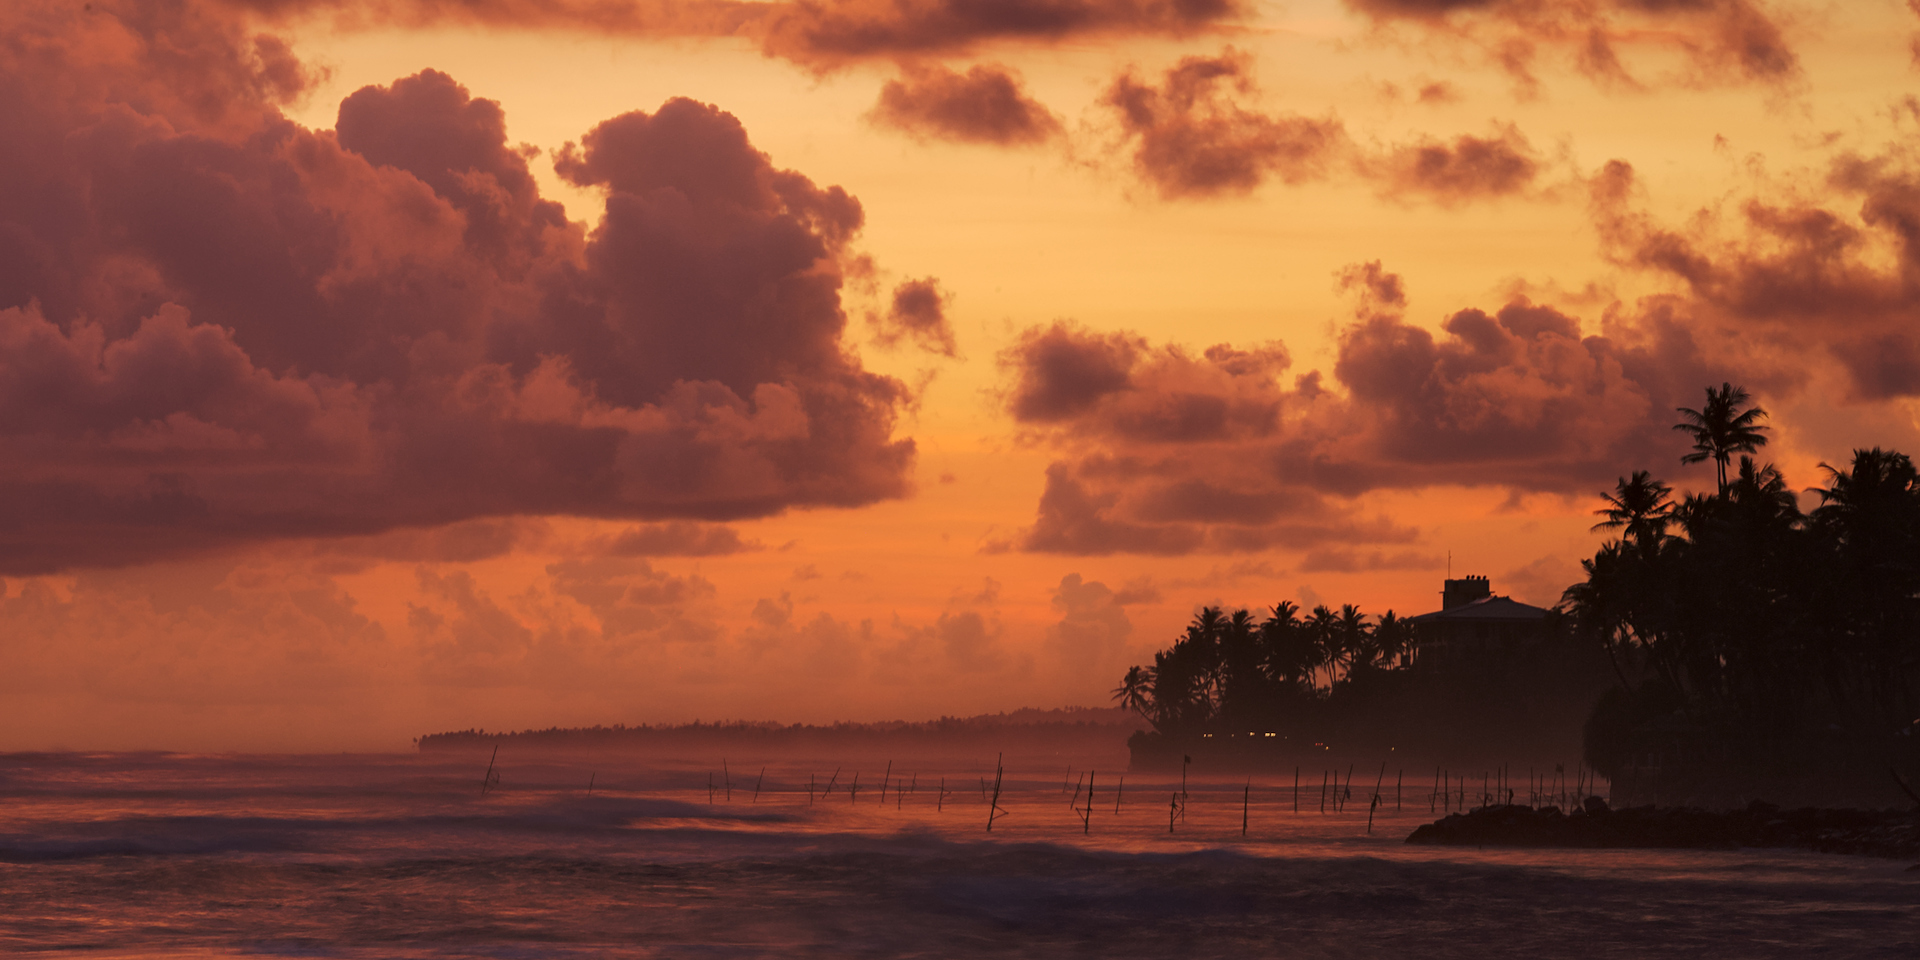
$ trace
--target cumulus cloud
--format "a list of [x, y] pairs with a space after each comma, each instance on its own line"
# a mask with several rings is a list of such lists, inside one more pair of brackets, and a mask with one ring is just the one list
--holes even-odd
[[1442, 567], [1443, 559], [1437, 555], [1412, 551], [1357, 551], [1334, 547], [1311, 550], [1302, 559], [1301, 572], [1365, 572], [1407, 570], [1433, 570]]
[[1728, 211], [1701, 214], [1680, 227], [1661, 224], [1645, 211], [1636, 171], [1622, 160], [1609, 163], [1590, 180], [1592, 212], [1606, 254], [1624, 267], [1666, 277], [1680, 285], [1675, 295], [1650, 300], [1650, 307], [1700, 318], [1699, 330], [1727, 350], [1744, 349], [1756, 371], [1785, 387], [1806, 376], [1808, 358], [1826, 357], [1837, 364], [1856, 401], [1920, 396], [1920, 336], [1913, 323], [1920, 310], [1920, 164], [1899, 148], [1880, 155], [1841, 154], [1828, 169], [1823, 191], [1811, 192], [1795, 187], [1757, 191]]
[[272, 18], [287, 19], [321, 14], [343, 29], [396, 25], [410, 27], [461, 25], [519, 29], [560, 29], [647, 36], [745, 36], [757, 40], [765, 53], [824, 70], [862, 59], [957, 54], [994, 42], [1050, 43], [1086, 36], [1187, 36], [1235, 22], [1247, 12], [1238, 0], [1009, 0], [988, 4], [951, 0], [619, 0], [488, 0], [454, 3], [437, 0], [209, 0], [210, 5]]
[[1291, 376], [1290, 356], [1279, 344], [1212, 347], [1197, 353], [1176, 345], [1155, 346], [1129, 333], [1096, 333], [1063, 323], [1028, 331], [1002, 358], [1012, 378], [1007, 407], [1037, 440], [1057, 450], [1034, 521], [1015, 545], [1027, 550], [1070, 554], [1232, 552], [1284, 548], [1316, 551], [1308, 570], [1402, 569], [1431, 564], [1423, 553], [1360, 548], [1414, 541], [1418, 531], [1361, 510], [1355, 498], [1368, 491], [1452, 484], [1572, 493], [1606, 485], [1625, 463], [1650, 463], [1670, 457], [1672, 410], [1723, 370], [1702, 358], [1682, 324], [1669, 312], [1615, 321], [1605, 335], [1586, 335], [1573, 315], [1518, 297], [1492, 313], [1469, 307], [1443, 321], [1440, 334], [1405, 322], [1405, 286], [1377, 263], [1356, 265], [1340, 275], [1359, 303], [1354, 319], [1339, 330], [1331, 383], [1317, 370]]
[[54, 582], [31, 578], [0, 594], [0, 655], [8, 663], [0, 688], [16, 704], [47, 694], [97, 710], [101, 701], [176, 706], [200, 710], [249, 705], [279, 708], [324, 707], [381, 685], [404, 648], [338, 584], [325, 575], [259, 563], [183, 562], [158, 573], [90, 570]]
[[942, 290], [936, 277], [904, 281], [894, 288], [889, 309], [884, 315], [874, 314], [872, 319], [878, 330], [877, 340], [883, 346], [891, 347], [903, 340], [909, 340], [922, 349], [951, 358], [958, 358], [958, 350], [951, 324], [946, 314], [946, 306], [952, 295]]
[[1421, 85], [1415, 95], [1416, 102], [1425, 105], [1440, 105], [1458, 102], [1465, 98], [1456, 85], [1447, 81], [1431, 81]]
[[1368, 163], [1382, 193], [1395, 197], [1421, 196], [1448, 207], [1475, 200], [1521, 194], [1534, 185], [1545, 162], [1520, 131], [1511, 124], [1499, 125], [1491, 136], [1460, 135], [1449, 142], [1429, 138], [1395, 146]]
[[1124, 145], [1131, 151], [1135, 172], [1165, 198], [1200, 197], [1247, 193], [1271, 176], [1290, 184], [1325, 178], [1347, 145], [1345, 129], [1336, 119], [1265, 114], [1245, 104], [1255, 96], [1250, 55], [1228, 48], [1215, 57], [1186, 56], [1164, 74], [1158, 87], [1128, 71], [1114, 81], [1102, 101], [1117, 114]]
[[1145, 347], [1145, 340], [1123, 333], [1097, 334], [1067, 322], [1058, 322], [1046, 328], [1030, 328], [1021, 334], [1018, 344], [1002, 357], [1002, 363], [1013, 367], [1017, 376], [1010, 403], [1011, 413], [1022, 422], [1049, 423], [1065, 420], [1085, 410], [1102, 397], [1128, 387], [1131, 368]]
[[1239, 19], [1246, 8], [1235, 0], [1010, 0], [991, 4], [952, 0], [805, 0], [774, 5], [765, 22], [763, 46], [769, 54], [820, 65], [878, 56], [957, 54], [991, 41], [1056, 42], [1079, 36], [1104, 35], [1188, 36]]
[[438, 563], [469, 563], [500, 557], [519, 550], [539, 549], [551, 541], [551, 525], [543, 518], [517, 517], [486, 517], [427, 528], [400, 528], [368, 536], [335, 537], [278, 546], [275, 554], [290, 557], [305, 555], [314, 559], [316, 569], [331, 573], [359, 572], [383, 561]]
[[[1548, 163], [1514, 124], [1495, 124], [1489, 135], [1462, 134], [1448, 140], [1427, 136], [1387, 147], [1363, 147], [1353, 142], [1340, 120], [1260, 111], [1248, 55], [1230, 48], [1215, 57], [1185, 57], [1163, 75], [1158, 86], [1142, 80], [1130, 69], [1111, 84], [1102, 102], [1113, 111], [1121, 144], [1129, 155], [1133, 173], [1165, 199], [1194, 199], [1247, 193], [1270, 181], [1298, 184], [1353, 176], [1370, 183], [1383, 195], [1404, 200], [1421, 199], [1447, 206], [1526, 193], [1536, 185]], [[1422, 102], [1441, 102], [1455, 95], [1445, 84], [1430, 84], [1421, 93]]]
[[1023, 91], [1019, 76], [1000, 64], [980, 64], [961, 73], [936, 65], [908, 66], [900, 78], [887, 81], [869, 117], [874, 123], [898, 129], [920, 138], [1008, 146], [1037, 144], [1058, 137], [1064, 129], [1058, 117]]
[[[1909, 40], [1909, 46], [1911, 62], [1916, 65], [1920, 65], [1920, 34], [1913, 34]], [[1916, 16], [1920, 16], [1920, 0], [1908, 0], [1907, 6]]]
[[730, 526], [685, 521], [670, 521], [662, 523], [634, 525], [595, 546], [609, 556], [631, 557], [690, 556], [719, 556], [764, 549], [758, 541], [745, 540]]
[[590, 230], [538, 195], [523, 151], [506, 144], [501, 110], [434, 70], [357, 92], [342, 103], [337, 131], [305, 130], [276, 109], [307, 76], [284, 49], [186, 5], [111, 15], [31, 2], [2, 14], [9, 34], [33, 40], [0, 51], [0, 166], [15, 186], [0, 197], [0, 572], [34, 573], [78, 565], [132, 563], [270, 538], [345, 535], [519, 514], [705, 520], [770, 514], [793, 506], [861, 504], [905, 493], [914, 448], [891, 433], [907, 387], [863, 369], [843, 344], [842, 269], [864, 217], [854, 197], [773, 165], [730, 114], [686, 99], [605, 121], [556, 159], [564, 178], [606, 193], [603, 218]]
[[1489, 60], [1512, 74], [1523, 92], [1531, 92], [1539, 83], [1533, 72], [1543, 46], [1561, 55], [1577, 69], [1604, 86], [1639, 87], [1646, 81], [1635, 77], [1624, 62], [1640, 51], [1677, 55], [1687, 64], [1684, 72], [1665, 81], [1694, 85], [1745, 82], [1779, 85], [1797, 83], [1803, 72], [1780, 18], [1757, 0], [1418, 0], [1345, 0], [1346, 5], [1383, 27], [1404, 26], [1420, 30], [1423, 44], [1448, 43], [1470, 45], [1484, 51]]
[[1079, 573], [1070, 573], [1063, 577], [1053, 593], [1052, 605], [1062, 618], [1047, 628], [1047, 643], [1050, 650], [1061, 662], [1072, 664], [1094, 664], [1115, 661], [1125, 652], [1125, 644], [1133, 631], [1133, 625], [1122, 607], [1127, 599], [1100, 581], [1086, 581]]

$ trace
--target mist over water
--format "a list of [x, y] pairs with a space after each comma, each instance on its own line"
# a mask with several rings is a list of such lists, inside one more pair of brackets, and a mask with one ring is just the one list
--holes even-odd
[[0, 756], [0, 949], [99, 956], [583, 957], [970, 956], [1745, 956], [1920, 956], [1920, 875], [1903, 862], [1786, 851], [1520, 851], [1409, 847], [1401, 841], [1428, 813], [1429, 783], [1405, 780], [1397, 802], [1391, 769], [1368, 835], [1369, 778], [1358, 776], [1344, 812], [1320, 813], [1317, 775], [1295, 807], [1291, 779], [1192, 780], [1185, 818], [1168, 831], [1168, 808], [1179, 778], [1129, 776], [1115, 813], [1119, 772], [1095, 772], [1092, 814], [1083, 824], [1084, 772], [1050, 760], [1010, 763], [1000, 803], [1009, 813], [985, 832], [993, 759], [894, 760], [881, 803], [883, 762], [790, 761], [762, 764], [580, 759], [540, 762], [501, 756], [499, 786], [480, 792], [487, 756], [231, 756], [45, 754]]

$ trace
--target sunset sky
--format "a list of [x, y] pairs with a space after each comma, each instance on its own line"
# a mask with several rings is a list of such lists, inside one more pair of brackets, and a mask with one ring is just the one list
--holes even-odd
[[1696, 490], [1714, 479], [1671, 426], [1708, 384], [1743, 383], [1773, 416], [1768, 458], [1804, 489], [1858, 445], [1920, 450], [1920, 15], [1898, 0], [803, 0], [15, 0], [0, 23], [0, 749], [402, 749], [426, 731], [702, 719], [873, 720], [1105, 703], [1120, 674], [1169, 640], [1202, 604], [1344, 603], [1413, 615], [1436, 608], [1445, 571], [1489, 575], [1497, 593], [1550, 606], [1603, 538], [1589, 531], [1598, 492], [1636, 468]]

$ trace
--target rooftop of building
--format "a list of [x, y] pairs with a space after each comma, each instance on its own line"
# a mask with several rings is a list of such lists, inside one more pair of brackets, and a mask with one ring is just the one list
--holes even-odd
[[1548, 616], [1549, 610], [1516, 601], [1507, 596], [1487, 596], [1447, 609], [1407, 618], [1414, 623], [1459, 620], [1540, 620]]

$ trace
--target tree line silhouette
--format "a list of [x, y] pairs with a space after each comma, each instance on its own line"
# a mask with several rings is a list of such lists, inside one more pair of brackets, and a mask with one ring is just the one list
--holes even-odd
[[1281, 600], [1259, 621], [1245, 608], [1228, 614], [1218, 607], [1204, 607], [1172, 646], [1156, 653], [1152, 667], [1132, 666], [1113, 693], [1115, 701], [1142, 714], [1162, 734], [1177, 736], [1216, 730], [1269, 730], [1297, 714], [1304, 703], [1337, 695], [1344, 687], [1367, 683], [1377, 673], [1408, 667], [1414, 650], [1411, 626], [1390, 610], [1372, 621], [1356, 605], [1318, 606], [1303, 616], [1299, 605]]
[[1823, 734], [1870, 741], [1907, 731], [1917, 713], [1913, 680], [1920, 656], [1920, 477], [1908, 455], [1880, 448], [1856, 449], [1844, 469], [1821, 463], [1828, 483], [1810, 489], [1819, 505], [1807, 513], [1779, 469], [1752, 456], [1767, 443], [1766, 415], [1740, 387], [1722, 383], [1699, 410], [1682, 409], [1678, 429], [1695, 441], [1682, 463], [1715, 462], [1718, 490], [1674, 499], [1672, 488], [1643, 470], [1622, 478], [1605, 499], [1594, 529], [1620, 531], [1583, 564], [1586, 578], [1566, 589], [1561, 605], [1579, 631], [1606, 649], [1620, 684], [1597, 704], [1586, 733], [1589, 758], [1604, 768], [1684, 744], [1762, 753], [1789, 740]]
[[1778, 468], [1753, 457], [1768, 441], [1767, 415], [1742, 387], [1707, 387], [1701, 408], [1679, 408], [1675, 429], [1692, 442], [1681, 464], [1714, 463], [1714, 488], [1681, 496], [1647, 470], [1634, 471], [1605, 493], [1594, 530], [1617, 533], [1582, 563], [1585, 579], [1567, 588], [1537, 643], [1462, 670], [1416, 670], [1420, 639], [1410, 623], [1390, 611], [1373, 620], [1352, 604], [1305, 611], [1283, 600], [1264, 615], [1206, 607], [1149, 666], [1132, 666], [1113, 693], [1116, 701], [1147, 718], [1156, 734], [1135, 736], [1136, 760], [1149, 748], [1172, 757], [1209, 734], [1277, 733], [1298, 743], [1334, 739], [1444, 750], [1479, 738], [1522, 743], [1535, 716], [1555, 709], [1585, 721], [1585, 759], [1610, 775], [1627, 763], [1680, 753], [1759, 756], [1790, 742], [1869, 742], [1897, 735], [1919, 742], [1920, 614], [1920, 476], [1908, 455], [1882, 448], [1857, 449], [1844, 467], [1821, 464], [1827, 483], [1807, 491], [1818, 503], [1808, 513]]

